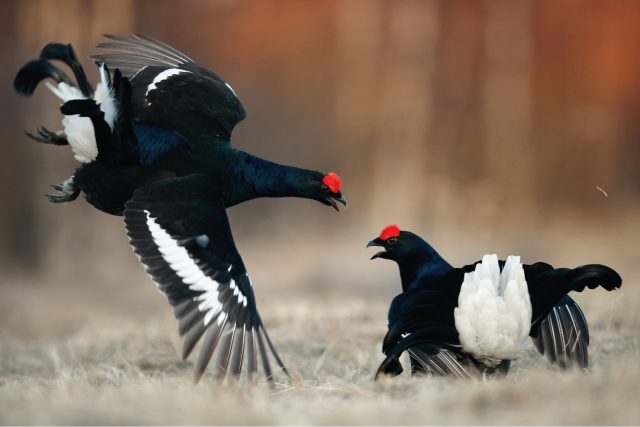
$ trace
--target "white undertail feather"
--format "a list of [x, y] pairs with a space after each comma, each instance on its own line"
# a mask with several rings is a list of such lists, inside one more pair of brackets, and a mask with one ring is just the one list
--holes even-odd
[[79, 88], [70, 85], [64, 82], [60, 82], [57, 86], [47, 81], [44, 85], [50, 90], [58, 97], [65, 102], [69, 100], [76, 99], [86, 99], [82, 93]]
[[106, 121], [112, 130], [117, 116], [117, 107], [112, 89], [108, 84], [109, 78], [104, 64], [100, 64], [99, 69], [101, 78], [101, 82], [96, 87], [94, 98], [96, 102], [100, 105], [100, 109], [104, 112]]
[[[67, 139], [74, 153], [74, 158], [82, 163], [88, 163], [92, 161], [97, 157], [98, 151], [93, 126], [90, 119], [76, 115], [70, 115], [63, 118], [62, 122]], [[94, 96], [94, 100], [98, 103], [100, 108], [105, 114], [105, 120], [109, 125], [113, 129], [117, 113], [117, 108], [112, 91], [108, 84], [108, 79], [107, 72], [104, 65], [99, 65], [101, 82], [97, 84]], [[87, 99], [79, 89], [64, 82], [54, 85], [47, 81], [45, 84], [58, 98], [65, 102], [75, 99]]]
[[532, 309], [523, 268], [519, 256], [509, 256], [501, 273], [500, 271], [497, 255], [484, 255], [482, 262], [477, 264], [475, 271], [465, 274], [458, 300], [458, 306], [454, 311], [455, 324], [463, 350], [492, 367], [504, 360], [515, 359], [522, 350], [531, 328]]

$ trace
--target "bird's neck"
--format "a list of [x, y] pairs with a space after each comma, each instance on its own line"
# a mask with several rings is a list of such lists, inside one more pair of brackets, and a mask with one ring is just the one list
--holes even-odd
[[403, 292], [416, 286], [424, 280], [442, 276], [454, 268], [445, 260], [430, 246], [426, 243], [409, 256], [404, 257], [398, 262], [400, 273]]
[[319, 172], [295, 167], [278, 164], [238, 150], [235, 154], [234, 164], [232, 174], [235, 183], [225, 196], [227, 207], [244, 201], [262, 197], [292, 197], [313, 198], [308, 184], [311, 180], [318, 178]]

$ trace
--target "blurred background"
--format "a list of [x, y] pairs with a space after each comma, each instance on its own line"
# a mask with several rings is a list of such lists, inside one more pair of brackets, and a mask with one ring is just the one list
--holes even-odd
[[[232, 140], [237, 147], [278, 162], [340, 174], [349, 208], [339, 213], [308, 200], [256, 200], [228, 210], [236, 241], [255, 283], [258, 299], [291, 302], [324, 300], [350, 295], [385, 302], [400, 290], [395, 267], [388, 263], [367, 261], [371, 254], [363, 246], [390, 222], [420, 233], [454, 264], [469, 264], [488, 252], [521, 254], [526, 262], [541, 260], [568, 267], [591, 262], [607, 263], [621, 272], [628, 290], [637, 287], [640, 197], [640, 2], [634, 0], [442, 1], [414, 0], [319, 1], [255, 0], [198, 0], [170, 1], [8, 0], [0, 3], [1, 62], [0, 85], [3, 150], [0, 165], [0, 329], [4, 336], [50, 336], [55, 327], [63, 335], [84, 323], [172, 315], [129, 249], [121, 219], [98, 212], [81, 199], [66, 205], [51, 205], [43, 195], [72, 174], [76, 165], [69, 148], [37, 145], [22, 134], [41, 125], [59, 129], [58, 101], [41, 86], [31, 100], [16, 96], [11, 86], [16, 71], [50, 41], [72, 43], [94, 83], [98, 76], [89, 58], [104, 33], [143, 33], [169, 43], [224, 77], [234, 88], [247, 110], [247, 119], [237, 127]], [[381, 309], [379, 326], [383, 334], [385, 312]]]
[[[246, 424], [275, 422], [301, 424], [504, 423], [637, 424], [640, 344], [640, 56], [640, 0], [180, 0], [4, 0], [0, 2], [0, 123], [3, 152], [0, 161], [0, 423], [19, 424]], [[239, 148], [274, 161], [340, 174], [349, 207], [339, 213], [312, 200], [261, 199], [228, 210], [237, 246], [252, 278], [261, 314], [277, 347], [297, 379], [277, 392], [220, 391], [209, 378], [192, 388], [190, 361], [180, 361], [180, 340], [171, 311], [130, 250], [121, 218], [100, 213], [82, 200], [55, 206], [43, 197], [78, 167], [69, 148], [36, 144], [23, 134], [40, 126], [60, 129], [59, 101], [42, 86], [31, 99], [18, 97], [11, 87], [16, 71], [50, 41], [72, 43], [94, 83], [98, 74], [89, 58], [103, 34], [142, 33], [167, 42], [227, 79], [246, 107], [247, 119], [236, 127], [232, 142]], [[591, 372], [561, 376], [531, 349], [505, 381], [469, 383], [443, 381], [374, 383], [389, 300], [401, 290], [396, 265], [372, 260], [365, 244], [390, 222], [421, 234], [454, 265], [467, 265], [489, 252], [521, 255], [524, 262], [546, 261], [561, 267], [603, 262], [621, 272], [624, 288], [611, 294], [599, 290], [577, 295], [591, 327]]]

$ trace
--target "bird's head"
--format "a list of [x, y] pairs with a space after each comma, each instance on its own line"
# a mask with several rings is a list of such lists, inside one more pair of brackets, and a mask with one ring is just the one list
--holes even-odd
[[424, 243], [424, 241], [414, 234], [406, 231], [401, 231], [397, 225], [393, 224], [383, 228], [379, 236], [368, 243], [366, 247], [378, 246], [384, 249], [371, 256], [371, 260], [378, 258], [388, 259], [398, 262], [404, 258], [411, 255], [420, 245], [417, 243]]
[[320, 174], [309, 184], [311, 187], [312, 197], [325, 205], [333, 207], [336, 211], [340, 211], [337, 202], [342, 204], [346, 207], [347, 203], [340, 191], [342, 183], [340, 177], [332, 172], [325, 175]]
[[454, 268], [446, 261], [425, 241], [420, 237], [412, 232], [400, 230], [397, 225], [393, 224], [384, 227], [379, 236], [368, 243], [366, 247], [377, 246], [384, 249], [374, 254], [371, 259], [381, 258], [395, 261], [399, 266], [403, 290], [409, 289], [418, 280], [431, 277], [439, 277]]

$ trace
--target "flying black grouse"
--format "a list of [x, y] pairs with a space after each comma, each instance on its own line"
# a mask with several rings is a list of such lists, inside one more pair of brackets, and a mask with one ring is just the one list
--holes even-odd
[[522, 265], [518, 256], [510, 256], [505, 262], [499, 261], [495, 255], [486, 255], [483, 260], [460, 268], [453, 268], [426, 242], [414, 233], [402, 231], [395, 224], [384, 228], [379, 237], [369, 242], [368, 246], [380, 246], [384, 248], [370, 259], [381, 258], [395, 261], [399, 267], [403, 292], [394, 298], [388, 313], [388, 330], [383, 343], [383, 353], [387, 356], [378, 369], [376, 377], [382, 373], [397, 375], [403, 371], [398, 357], [406, 350], [409, 355], [413, 372], [425, 372], [436, 375], [449, 375], [465, 378], [473, 375], [507, 373], [512, 359], [516, 358], [526, 338], [530, 336], [539, 352], [563, 368], [574, 366], [587, 367], [589, 335], [586, 319], [576, 302], [567, 295], [571, 291], [579, 291], [600, 286], [609, 291], [621, 287], [621, 278], [613, 269], [602, 265], [587, 265], [573, 269], [564, 268], [554, 269], [551, 265], [541, 262], [530, 265]]
[[[62, 100], [63, 131], [53, 132], [43, 127], [30, 138], [43, 143], [70, 146], [81, 165], [69, 179], [54, 187], [59, 193], [48, 197], [53, 203], [69, 202], [83, 192], [88, 202], [101, 211], [123, 216], [131, 245], [153, 280], [169, 300], [184, 340], [182, 356], [186, 358], [200, 339], [204, 336], [194, 375], [197, 382], [216, 350], [215, 375], [237, 377], [246, 361], [248, 376], [254, 378], [258, 368], [258, 353], [266, 378], [273, 378], [268, 355], [269, 349], [282, 371], [287, 372], [268, 336], [258, 313], [250, 279], [233, 240], [225, 208], [259, 197], [299, 197], [313, 199], [338, 210], [337, 202], [347, 205], [341, 194], [341, 181], [338, 175], [276, 164], [236, 149], [230, 143], [231, 131], [245, 116], [245, 111], [231, 86], [214, 73], [201, 67], [186, 55], [163, 43], [144, 36], [123, 37], [106, 35], [107, 42], [97, 47], [117, 52], [94, 57], [99, 68], [101, 79], [94, 92], [70, 44], [51, 43], [44, 47], [39, 58], [24, 65], [15, 78], [14, 87], [19, 94], [30, 96], [40, 81], [49, 78], [56, 83], [46, 82], [47, 87]], [[78, 85], [50, 61], [58, 60], [70, 66]]]

